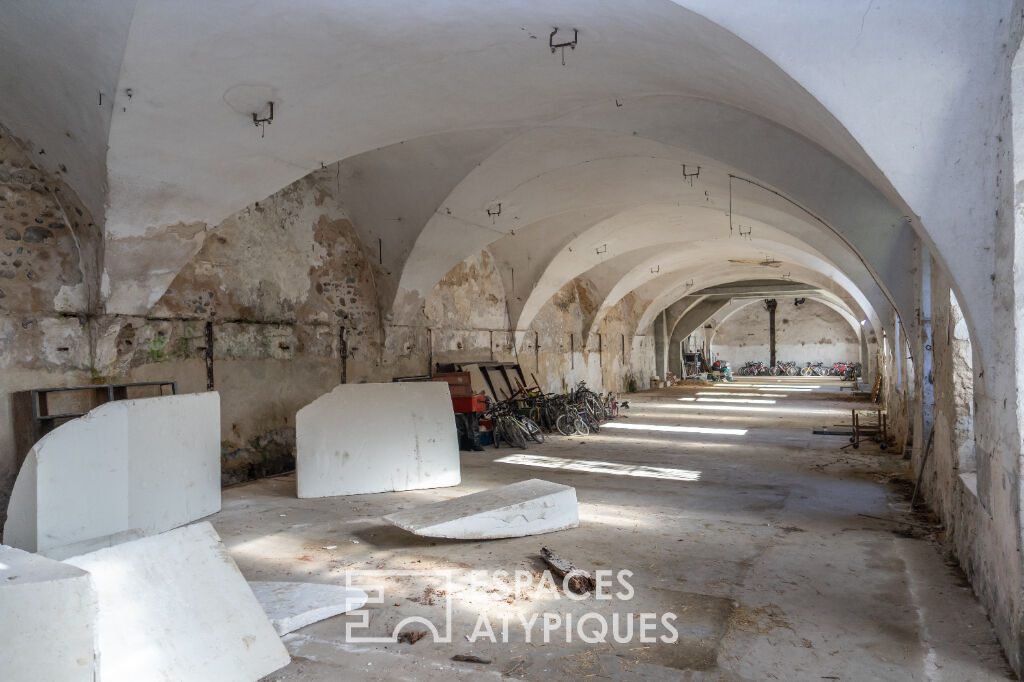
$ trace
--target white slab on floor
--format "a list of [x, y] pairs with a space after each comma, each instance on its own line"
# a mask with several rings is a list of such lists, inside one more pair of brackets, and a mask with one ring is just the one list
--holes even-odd
[[384, 517], [388, 522], [419, 535], [458, 539], [489, 539], [526, 536], [573, 528], [579, 525], [577, 500], [575, 488], [538, 479], [533, 479], [398, 512]]
[[297, 490], [299, 498], [310, 498], [442, 487], [457, 485], [461, 479], [459, 452], [453, 408], [447, 383], [439, 382], [396, 382], [369, 384], [343, 384], [299, 410], [296, 417], [297, 468]]
[[90, 572], [99, 599], [98, 642], [100, 676], [103, 682], [135, 682], [139, 680], [252, 682], [290, 663], [290, 657], [233, 560], [208, 522], [202, 522], [69, 559], [65, 562]]
[[57, 559], [105, 547], [128, 538], [162, 532], [217, 512], [220, 508], [220, 406], [217, 392], [107, 402], [82, 417], [65, 423], [39, 440], [28, 454], [14, 485], [3, 535], [6, 544]]
[[0, 544], [0, 680], [7, 682], [37, 682], [41, 680], [57, 680], [71, 682], [95, 682], [97, 667], [95, 657], [95, 623], [97, 615], [97, 597], [88, 573], [76, 567]]
[[360, 608], [366, 604], [367, 594], [364, 590], [337, 585], [297, 582], [250, 581], [249, 585], [279, 635], [283, 635], [328, 618]]

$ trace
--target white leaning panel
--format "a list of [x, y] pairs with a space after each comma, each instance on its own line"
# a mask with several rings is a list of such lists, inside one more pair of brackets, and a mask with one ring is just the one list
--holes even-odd
[[88, 573], [78, 568], [14, 548], [0, 545], [0, 680], [7, 682], [37, 682], [41, 680], [57, 680], [69, 682], [92, 682], [96, 679], [95, 636], [94, 626], [97, 615], [97, 598]]
[[447, 383], [439, 382], [396, 382], [371, 384], [343, 384], [298, 411], [296, 423], [298, 498], [308, 498], [442, 487], [458, 485], [461, 479], [459, 453], [453, 408]]
[[367, 602], [368, 597], [365, 591], [340, 585], [297, 582], [250, 581], [249, 585], [279, 636], [349, 611], [362, 608]]
[[65, 423], [39, 440], [28, 454], [13, 489], [4, 530], [5, 544], [57, 558], [105, 547], [130, 538], [162, 532], [217, 512], [220, 508], [220, 423], [219, 394], [213, 392], [107, 402], [82, 417]]
[[102, 682], [135, 682], [142, 680], [185, 682], [252, 682], [290, 663], [290, 657], [245, 580], [209, 522], [203, 522], [68, 559], [66, 563], [90, 572], [98, 595], [99, 615], [97, 623], [100, 676]]
[[541, 534], [578, 527], [579, 523], [576, 490], [572, 487], [536, 479], [516, 483], [398, 512], [384, 517], [386, 521], [418, 535], [459, 539], [492, 539]]

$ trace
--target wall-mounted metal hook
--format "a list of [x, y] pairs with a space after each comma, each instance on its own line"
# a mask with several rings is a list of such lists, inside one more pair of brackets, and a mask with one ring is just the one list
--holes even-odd
[[650, 268], [650, 272], [653, 274], [657, 274], [660, 273], [660, 265], [658, 265], [658, 266]]
[[554, 37], [558, 32], [558, 27], [554, 27], [549, 36], [549, 46], [552, 53], [555, 53], [557, 49], [561, 48], [562, 52], [562, 65], [565, 65], [564, 50], [567, 46], [574, 51], [578, 41], [578, 29], [573, 28], [574, 36], [571, 41], [556, 44], [554, 41]]
[[603, 244], [602, 246], [596, 248], [595, 250], [597, 255], [599, 255], [603, 254], [607, 252], [607, 244]]

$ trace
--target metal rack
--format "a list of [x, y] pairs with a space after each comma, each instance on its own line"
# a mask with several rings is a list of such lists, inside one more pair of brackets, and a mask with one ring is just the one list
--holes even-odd
[[87, 412], [60, 413], [50, 414], [49, 396], [54, 393], [87, 392], [84, 402], [89, 403], [93, 407], [106, 403], [129, 398], [129, 389], [148, 387], [157, 387], [160, 395], [164, 395], [165, 386], [170, 388], [170, 395], [177, 394], [177, 383], [173, 381], [155, 381], [153, 382], [141, 382], [38, 389], [20, 392], [23, 400], [27, 399], [32, 421], [32, 444], [36, 442], [43, 436], [64, 422], [83, 416]]

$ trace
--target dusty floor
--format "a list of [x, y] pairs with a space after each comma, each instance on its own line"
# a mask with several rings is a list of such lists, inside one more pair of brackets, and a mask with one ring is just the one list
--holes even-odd
[[[820, 385], [812, 391], [761, 391], [755, 386], [673, 388], [632, 396], [628, 417], [590, 437], [556, 438], [522, 452], [505, 449], [463, 454], [463, 484], [455, 488], [313, 500], [296, 500], [293, 476], [268, 479], [225, 490], [223, 511], [211, 519], [249, 579], [287, 579], [344, 583], [346, 570], [384, 571], [355, 577], [353, 584], [381, 592], [364, 629], [354, 615], [337, 616], [284, 637], [294, 662], [268, 680], [404, 679], [471, 679], [906, 680], [982, 680], [1011, 678], [988, 621], [958, 572], [946, 564], [927, 516], [909, 514], [902, 458], [872, 445], [840, 451], [846, 437], [812, 435], [813, 427], [848, 422], [852, 398], [834, 379], [782, 380], [782, 384]], [[381, 521], [391, 511], [533, 477], [575, 485], [580, 503], [580, 528], [543, 536], [484, 542], [435, 541], [407, 534]], [[590, 570], [631, 570], [632, 599], [569, 601], [563, 594], [535, 588], [544, 567], [537, 553], [545, 545]], [[443, 631], [447, 607], [452, 609], [451, 643], [355, 643], [345, 633], [385, 636], [407, 616], [420, 616]], [[580, 641], [577, 619], [590, 611], [582, 633], [591, 634], [603, 619], [626, 640], [628, 614], [654, 613], [653, 642], [641, 642], [638, 623], [629, 641], [591, 644]], [[466, 640], [478, 624], [478, 614], [488, 615], [499, 643]], [[664, 644], [664, 614], [674, 614], [678, 641]], [[452, 662], [451, 656], [470, 652], [493, 661], [488, 664]], [[539, 614], [527, 643], [522, 623]], [[544, 617], [549, 618], [551, 644], [542, 645]], [[563, 619], [572, 614], [572, 642], [567, 642]], [[502, 618], [510, 619], [507, 644], [502, 642]], [[509, 577], [470, 573], [502, 569]], [[768, 377], [745, 383], [772, 385]], [[420, 622], [402, 628], [422, 631]], [[623, 593], [617, 581], [609, 591]]]

